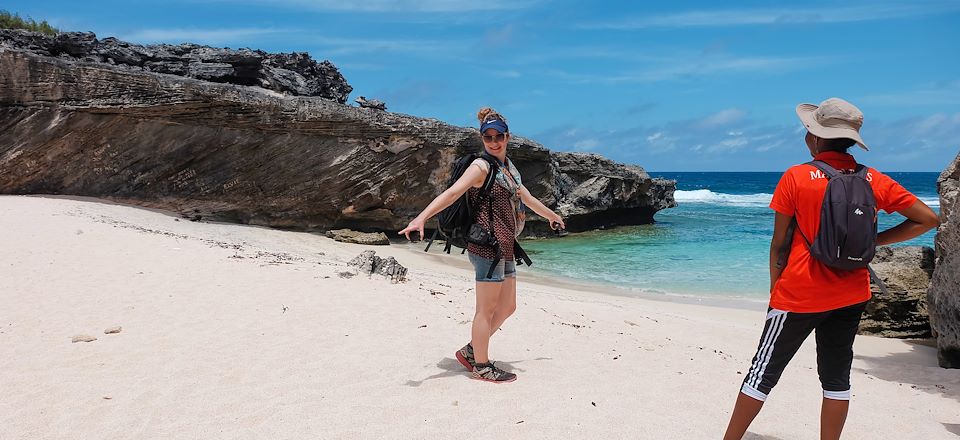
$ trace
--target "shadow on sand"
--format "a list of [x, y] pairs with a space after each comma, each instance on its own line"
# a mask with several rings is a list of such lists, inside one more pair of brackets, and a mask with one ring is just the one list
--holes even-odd
[[742, 438], [742, 440], [783, 440], [782, 438], [774, 436], [764, 435], [753, 433], [748, 431]]
[[960, 402], [960, 375], [957, 370], [943, 369], [938, 366], [936, 348], [930, 346], [930, 340], [908, 340], [911, 346], [911, 351], [902, 353], [895, 353], [884, 356], [874, 356], [855, 355], [856, 359], [863, 361], [868, 365], [864, 368], [853, 368], [853, 371], [861, 371], [882, 380], [899, 383], [903, 386], [943, 396]]
[[[418, 381], [412, 380], [406, 382], [405, 385], [413, 387], [418, 387], [427, 381], [446, 377], [461, 376], [471, 378], [471, 373], [464, 368], [455, 358], [444, 358], [437, 363], [437, 367], [444, 371], [430, 376]], [[514, 365], [525, 361], [495, 361], [495, 365], [509, 372], [520, 373], [525, 372], [525, 370]], [[535, 361], [552, 360], [552, 358], [544, 357], [531, 359]]]

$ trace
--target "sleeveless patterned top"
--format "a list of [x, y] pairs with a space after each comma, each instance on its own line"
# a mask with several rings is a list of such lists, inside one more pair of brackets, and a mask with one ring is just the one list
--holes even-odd
[[[468, 193], [469, 202], [473, 206], [477, 206], [474, 221], [483, 225], [494, 233], [500, 246], [503, 261], [509, 261], [514, 258], [513, 245], [515, 238], [517, 224], [516, 217], [516, 211], [510, 198], [515, 195], [499, 184], [493, 184], [490, 197], [481, 197], [481, 188], [469, 188]], [[470, 243], [467, 249], [471, 254], [490, 260], [494, 259], [496, 255], [495, 249]], [[493, 227], [491, 227], [489, 217], [489, 207], [491, 202], [493, 206]]]

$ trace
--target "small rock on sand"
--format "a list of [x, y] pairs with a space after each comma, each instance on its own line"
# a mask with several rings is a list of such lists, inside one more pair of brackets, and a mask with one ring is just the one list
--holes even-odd
[[120, 333], [123, 327], [119, 326], [114, 326], [116, 327], [111, 327], [104, 330], [105, 335], [106, 334], [113, 334]]
[[77, 335], [72, 338], [72, 343], [83, 342], [91, 342], [97, 340], [97, 338], [92, 336], [86, 335]]

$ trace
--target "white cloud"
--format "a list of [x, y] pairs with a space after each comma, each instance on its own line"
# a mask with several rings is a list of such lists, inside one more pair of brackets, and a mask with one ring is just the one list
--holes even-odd
[[492, 75], [505, 78], [517, 78], [522, 77], [522, 73], [518, 71], [514, 70], [506, 69], [501, 70], [496, 70], [491, 72]]
[[653, 28], [716, 27], [755, 25], [799, 24], [814, 23], [842, 23], [894, 19], [937, 14], [960, 10], [960, 5], [956, 2], [914, 2], [912, 3], [893, 3], [864, 6], [825, 6], [805, 8], [783, 8], [707, 10], [644, 16], [604, 22], [584, 23], [577, 27], [591, 29], [610, 29], [625, 30]]
[[172, 43], [176, 44], [188, 42], [212, 45], [218, 45], [239, 42], [247, 42], [255, 37], [260, 37], [268, 34], [287, 33], [292, 31], [288, 29], [266, 28], [234, 28], [212, 29], [182, 28], [170, 28], [168, 29], [145, 29], [119, 36], [121, 40], [146, 44], [155, 43]]
[[584, 84], [597, 84], [651, 83], [725, 74], [743, 74], [774, 73], [806, 68], [824, 63], [829, 60], [824, 57], [752, 57], [706, 56], [687, 53], [677, 55], [671, 59], [627, 71], [606, 73], [573, 73], [558, 69], [545, 70], [544, 74], [566, 82]]
[[349, 38], [337, 37], [330, 37], [319, 35], [305, 35], [296, 40], [301, 47], [312, 45], [319, 46], [317, 51], [325, 56], [361, 53], [402, 53], [428, 55], [434, 56], [448, 54], [457, 54], [466, 47], [465, 43], [454, 40], [402, 39]]
[[714, 145], [713, 145], [708, 148], [708, 152], [722, 152], [729, 153], [736, 152], [748, 145], [747, 139], [742, 137], [737, 137], [733, 138], [725, 139]]
[[911, 90], [894, 92], [892, 93], [872, 94], [857, 99], [858, 102], [880, 105], [902, 107], [906, 106], [913, 107], [918, 107], [936, 105], [953, 105], [960, 101], [960, 80], [955, 80], [937, 84], [928, 84], [921, 88]]
[[246, 3], [262, 3], [275, 7], [286, 7], [301, 10], [376, 13], [452, 13], [486, 11], [520, 10], [539, 4], [542, 0], [404, 0], [268, 0], [247, 0]]
[[705, 128], [711, 128], [729, 125], [741, 120], [746, 114], [746, 112], [742, 110], [734, 108], [722, 110], [703, 119], [699, 122], [698, 126]]
[[583, 139], [574, 143], [573, 146], [576, 151], [590, 151], [594, 149], [599, 145], [599, 141], [596, 139], [591, 138], [587, 139]]

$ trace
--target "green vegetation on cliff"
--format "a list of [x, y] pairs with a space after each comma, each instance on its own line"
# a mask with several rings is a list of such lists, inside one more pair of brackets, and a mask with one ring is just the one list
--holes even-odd
[[0, 29], [23, 29], [46, 34], [54, 35], [60, 31], [51, 25], [45, 20], [38, 22], [30, 18], [23, 19], [17, 14], [13, 14], [4, 10], [0, 10]]

